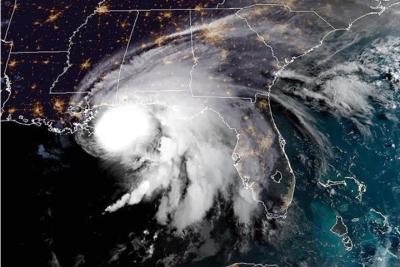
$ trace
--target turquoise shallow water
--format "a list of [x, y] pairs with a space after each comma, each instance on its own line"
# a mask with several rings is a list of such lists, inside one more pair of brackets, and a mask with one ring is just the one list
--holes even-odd
[[[345, 35], [335, 34], [323, 47], [303, 59], [297, 60], [291, 70], [297, 74], [278, 80], [273, 92], [293, 88], [282, 93], [298, 105], [283, 108], [281, 103], [274, 102], [273, 109], [277, 124], [287, 143], [286, 150], [297, 179], [294, 200], [285, 219], [255, 218], [254, 234], [247, 239], [237, 234], [232, 221], [225, 221], [213, 226], [223, 248], [240, 247], [231, 245], [243, 243], [247, 251], [229, 251], [224, 255], [214, 255], [186, 266], [223, 266], [235, 262], [250, 262], [288, 266], [400, 266], [400, 96], [399, 92], [400, 56], [400, 42], [398, 30], [370, 34], [365, 31], [371, 20]], [[63, 266], [77, 266], [86, 261], [86, 266], [99, 266], [110, 259], [116, 259], [113, 266], [130, 266], [134, 260], [143, 260], [152, 239], [145, 231], [163, 231], [154, 219], [156, 205], [145, 203], [124, 209], [118, 213], [105, 216], [103, 210], [125, 189], [97, 161], [81, 149], [71, 137], [51, 135], [46, 129], [14, 125], [6, 131], [6, 166], [22, 161], [24, 168], [8, 168], [8, 177], [21, 177], [21, 179], [7, 179], [8, 194], [9, 209], [5, 217], [9, 218], [8, 239], [15, 247], [11, 249], [15, 253], [5, 253], [16, 266], [35, 265], [39, 266], [54, 265], [56, 254]], [[155, 259], [167, 256], [167, 250], [184, 254], [189, 245], [182, 237], [170, 243], [170, 237], [165, 234], [157, 245]], [[343, 219], [347, 232], [340, 237], [331, 230], [339, 217]], [[332, 46], [352, 43], [333, 57], [326, 57]], [[297, 111], [302, 111], [309, 128], [307, 129], [292, 116]]]
[[[333, 116], [334, 113], [324, 112], [314, 107], [306, 109], [314, 119], [313, 127], [325, 136], [331, 155], [324, 153], [322, 148], [293, 128], [293, 123], [285, 115], [285, 110], [277, 105], [272, 106], [278, 126], [287, 142], [286, 151], [290, 159], [297, 178], [295, 201], [307, 218], [307, 223], [312, 229], [308, 237], [310, 243], [317, 244], [317, 256], [327, 266], [359, 266], [363, 264], [367, 266], [400, 266], [400, 158], [400, 103], [399, 84], [383, 73], [361, 78], [382, 92], [389, 92], [390, 98], [378, 101], [369, 96], [368, 102], [374, 110], [367, 117], [359, 120], [368, 131], [364, 132], [354, 123], [355, 119], [350, 116]], [[347, 252], [341, 238], [329, 230], [336, 222], [336, 216], [341, 216], [348, 229], [348, 236], [354, 246]], [[397, 60], [387, 66], [399, 71], [400, 66]], [[384, 55], [380, 54], [375, 58], [371, 55], [372, 59], [378, 66]], [[319, 170], [321, 159], [325, 159], [327, 166], [324, 170]], [[346, 53], [360, 55], [363, 51], [355, 53], [349, 49]], [[329, 186], [328, 181], [338, 182], [341, 184]], [[285, 86], [286, 81], [279, 81], [277, 86]], [[363, 45], [362, 49], [369, 50], [369, 45]]]

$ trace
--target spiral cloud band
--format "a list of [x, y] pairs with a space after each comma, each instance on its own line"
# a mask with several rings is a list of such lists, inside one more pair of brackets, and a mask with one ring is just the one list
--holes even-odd
[[[77, 95], [71, 102], [75, 105], [91, 110], [80, 119], [88, 121], [89, 132], [84, 130], [77, 134], [77, 140], [88, 152], [109, 162], [122, 165], [124, 170], [123, 179], [127, 181], [126, 193], [106, 208], [106, 212], [113, 212], [126, 205], [133, 205], [143, 201], [158, 199], [157, 221], [161, 224], [168, 224], [180, 230], [203, 220], [216, 202], [224, 201], [232, 204], [234, 214], [239, 223], [249, 223], [255, 213], [265, 212], [270, 216], [284, 216], [293, 196], [294, 177], [283, 149], [283, 141], [274, 125], [267, 96], [267, 84], [273, 82], [273, 72], [281, 63], [281, 58], [270, 49], [250, 27], [251, 19], [263, 13], [276, 12], [270, 8], [261, 7], [242, 11], [210, 22], [192, 20], [193, 24], [189, 29], [163, 37], [157, 45], [147, 45], [127, 51], [124, 63], [120, 69], [108, 70], [112, 59], [103, 63], [81, 84], [81, 91], [91, 92], [87, 96]], [[291, 13], [281, 7], [274, 7], [285, 17]], [[268, 72], [256, 70], [258, 63], [267, 66]], [[252, 38], [250, 44], [246, 38]], [[245, 63], [252, 59], [252, 64]]]

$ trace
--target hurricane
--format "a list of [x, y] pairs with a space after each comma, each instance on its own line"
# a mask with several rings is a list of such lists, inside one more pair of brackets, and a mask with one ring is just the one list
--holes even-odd
[[[63, 260], [73, 266], [178, 266], [398, 266], [400, 256], [400, 183], [398, 171], [400, 167], [400, 35], [399, 4], [392, 1], [373, 1], [367, 3], [357, 0], [340, 3], [325, 0], [315, 4], [308, 1], [255, 3], [251, 1], [223, 1], [213, 5], [198, 5], [189, 8], [167, 9], [142, 3], [143, 8], [125, 9], [102, 2], [69, 39], [70, 49], [81, 30], [95, 18], [111, 18], [126, 14], [131, 24], [127, 36], [116, 41], [101, 37], [97, 42], [109, 47], [111, 42], [125, 45], [93, 63], [90, 58], [80, 64], [75, 87], [61, 88], [75, 64], [70, 50], [65, 53], [67, 64], [51, 83], [51, 94], [69, 95], [65, 113], [59, 111], [62, 120], [55, 122], [35, 117], [31, 124], [45, 127], [52, 136], [35, 147], [34, 155], [45, 165], [31, 168], [50, 181], [48, 188], [39, 191], [38, 196], [53, 197], [56, 188], [64, 193], [56, 200], [67, 204], [48, 208], [40, 220], [47, 223], [48, 218], [75, 222], [44, 233], [48, 247], [52, 247], [52, 266], [64, 266]], [[79, 228], [75, 234], [79, 248], [75, 251], [60, 240], [68, 240], [66, 228]], [[17, 83], [7, 76], [7, 89]], [[6, 102], [15, 98], [11, 90]], [[36, 104], [35, 113], [44, 113]], [[116, 23], [126, 30], [119, 18]]]

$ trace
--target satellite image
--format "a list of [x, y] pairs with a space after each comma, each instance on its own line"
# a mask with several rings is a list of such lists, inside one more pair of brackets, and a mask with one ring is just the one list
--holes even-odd
[[23, 267], [144, 266], [249, 267], [286, 266], [313, 267], [400, 266], [400, 1], [394, 0], [12, 0], [1, 0], [1, 204], [2, 266]]

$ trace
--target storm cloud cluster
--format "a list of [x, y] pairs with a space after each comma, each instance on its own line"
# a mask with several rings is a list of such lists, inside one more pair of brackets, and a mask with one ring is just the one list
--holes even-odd
[[[251, 25], [255, 14], [274, 12], [271, 8], [253, 7], [217, 20], [210, 17], [210, 23], [199, 24], [193, 17], [193, 26], [179, 33], [164, 37], [159, 45], [146, 46], [144, 50], [134, 47], [126, 54], [125, 63], [118, 69], [108, 71], [109, 61], [99, 66], [81, 83], [81, 91], [89, 92], [87, 96], [77, 95], [71, 102], [89, 111], [81, 120], [90, 119], [86, 129], [76, 134], [76, 139], [87, 152], [108, 162], [118, 163], [121, 169], [118, 173], [127, 183], [126, 193], [105, 208], [105, 212], [113, 212], [127, 205], [134, 205], [144, 201], [157, 201], [158, 209], [155, 217], [159, 223], [169, 225], [179, 230], [202, 221], [216, 202], [225, 201], [230, 203], [239, 224], [251, 224], [253, 215], [261, 212], [283, 216], [292, 201], [294, 188], [294, 176], [283, 150], [279, 135], [270, 116], [266, 84], [272, 81], [279, 59], [270, 48], [260, 41]], [[291, 20], [292, 14], [280, 6], [275, 8], [295, 26], [300, 20]], [[270, 177], [278, 172], [283, 175], [278, 183]], [[264, 95], [264, 100], [255, 101], [256, 94]], [[265, 15], [264, 20], [273, 18]], [[266, 66], [260, 70], [260, 64]]]
[[[144, 201], [153, 201], [156, 197], [159, 201], [156, 219], [161, 224], [166, 224], [181, 230], [188, 226], [201, 222], [216, 202], [222, 199], [232, 202], [235, 215], [240, 223], [249, 223], [254, 212], [261, 209], [251, 189], [243, 187], [243, 182], [235, 166], [235, 152], [239, 138], [238, 130], [242, 123], [243, 113], [248, 111], [254, 105], [248, 100], [234, 99], [230, 100], [210, 99], [193, 97], [189, 90], [191, 58], [187, 59], [181, 52], [171, 54], [177, 48], [167, 47], [153, 50], [137, 59], [136, 64], [127, 64], [124, 68], [117, 99], [114, 85], [118, 71], [111, 72], [100, 82], [95, 85], [92, 96], [86, 100], [94, 107], [94, 118], [91, 122], [93, 130], [91, 135], [77, 134], [77, 141], [90, 153], [108, 162], [117, 162], [123, 169], [121, 177], [129, 182], [125, 194], [105, 208], [105, 212], [113, 212], [127, 205], [134, 205]], [[170, 75], [171, 68], [166, 68], [164, 64], [153, 64], [153, 59], [166, 54], [174, 63], [174, 75]], [[253, 117], [260, 126], [271, 132], [270, 124], [260, 117], [249, 114], [249, 118]], [[261, 163], [254, 162], [252, 173], [264, 173]], [[205, 77], [208, 74], [197, 68], [198, 75]], [[201, 83], [196, 78], [191, 81], [198, 87]], [[207, 79], [205, 84], [211, 86], [213, 81]], [[109, 85], [112, 90], [101, 90]], [[179, 84], [187, 87], [180, 91]], [[143, 80], [140, 74], [144, 74], [147, 78]], [[264, 179], [263, 175], [254, 179]]]
[[[227, 127], [221, 120], [218, 114], [208, 109], [204, 109], [195, 114], [184, 108], [172, 108], [155, 104], [150, 104], [139, 107], [149, 113], [148, 121], [126, 120], [120, 123], [124, 125], [133, 125], [134, 129], [123, 129], [127, 135], [135, 136], [136, 132], [146, 128], [145, 139], [138, 138], [122, 149], [115, 153], [111, 147], [101, 145], [109, 138], [124, 139], [120, 134], [120, 129], [113, 129], [114, 136], [108, 136], [101, 131], [104, 118], [100, 117], [94, 133], [105, 153], [112, 158], [117, 158], [128, 168], [135, 171], [135, 179], [132, 183], [132, 191], [123, 196], [120, 200], [106, 209], [111, 212], [126, 204], [132, 205], [138, 203], [143, 199], [151, 199], [153, 195], [163, 189], [163, 192], [157, 214], [157, 220], [164, 225], [171, 219], [171, 224], [180, 229], [202, 219], [211, 207], [218, 193], [228, 197], [228, 190], [230, 186], [239, 182], [231, 156], [236, 143], [235, 132]], [[122, 112], [121, 116], [135, 117], [138, 111], [135, 104], [129, 104], [120, 111], [121, 107], [116, 107], [104, 112], [103, 117], [108, 116], [109, 112]], [[113, 125], [104, 125], [108, 127]]]
[[[130, 180], [130, 190], [117, 201], [106, 208], [106, 212], [112, 212], [126, 205], [133, 205], [142, 201], [151, 200], [156, 196], [161, 196], [158, 211], [156, 215], [157, 221], [162, 224], [170, 224], [178, 229], [183, 229], [189, 225], [201, 221], [212, 206], [218, 197], [233, 201], [235, 214], [242, 222], [249, 222], [252, 213], [257, 207], [257, 202], [253, 200], [251, 191], [244, 189], [232, 157], [238, 139], [236, 130], [229, 127], [218, 112], [201, 104], [202, 102], [189, 96], [175, 94], [166, 94], [161, 97], [157, 95], [158, 100], [151, 103], [143, 103], [143, 99], [150, 98], [154, 100], [155, 95], [143, 95], [136, 98], [142, 102], [135, 102], [135, 96], [122, 105], [104, 108], [99, 115], [94, 124], [94, 133], [92, 137], [96, 147], [95, 154], [111, 162], [117, 162], [125, 168], [126, 174]], [[88, 143], [83, 139], [77, 139], [83, 145], [93, 146], [93, 143]]]

